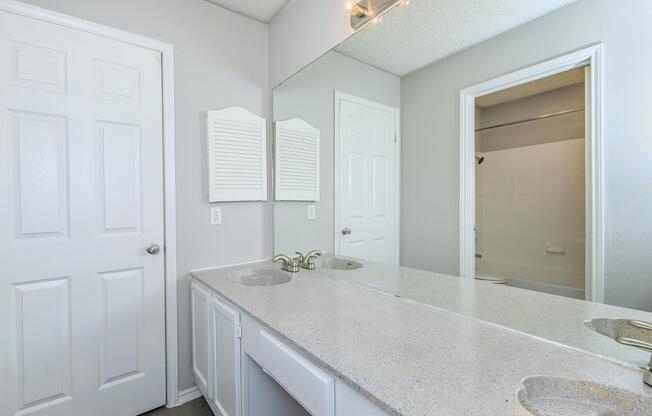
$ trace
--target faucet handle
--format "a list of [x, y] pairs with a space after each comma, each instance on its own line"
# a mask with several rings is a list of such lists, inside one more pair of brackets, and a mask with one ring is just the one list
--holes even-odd
[[303, 263], [307, 257], [306, 255], [304, 258], [304, 256], [301, 252], [297, 251], [294, 253], [297, 254], [298, 261], [301, 263]]
[[272, 262], [277, 262], [282, 261], [285, 263], [291, 263], [292, 259], [286, 255], [282, 254], [277, 254], [279, 255], [274, 256], [272, 260]]
[[638, 320], [629, 320], [627, 321], [628, 325], [629, 325], [639, 329], [642, 329], [652, 331], [652, 323], [647, 322]]
[[305, 256], [305, 261], [311, 261], [315, 258], [320, 256], [324, 253], [320, 250], [310, 250]]
[[315, 268], [315, 264], [314, 259], [322, 255], [322, 251], [318, 250], [311, 250], [303, 257], [303, 261], [301, 262], [301, 266], [305, 269], [310, 270], [314, 270]]
[[299, 271], [300, 267], [298, 258], [290, 258], [288, 255], [280, 254], [273, 257], [272, 262], [282, 262], [282, 270], [295, 273]]
[[[615, 340], [619, 343], [624, 345], [633, 346], [645, 350], [652, 352], [652, 342], [647, 342], [647, 340], [643, 340], [629, 336], [622, 336], [616, 336]], [[628, 325], [637, 329], [648, 331], [652, 331], [652, 324], [644, 321], [634, 320], [627, 320], [627, 325]]]
[[617, 337], [615, 340], [619, 343], [624, 345], [637, 347], [637, 348], [645, 350], [652, 352], [652, 343], [649, 343], [638, 339], [626, 337]]

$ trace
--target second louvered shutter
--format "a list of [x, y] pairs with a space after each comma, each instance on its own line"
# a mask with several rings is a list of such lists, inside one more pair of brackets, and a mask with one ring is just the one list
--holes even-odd
[[320, 201], [320, 131], [303, 120], [299, 119], [291, 119], [275, 123], [275, 199], [281, 201]]

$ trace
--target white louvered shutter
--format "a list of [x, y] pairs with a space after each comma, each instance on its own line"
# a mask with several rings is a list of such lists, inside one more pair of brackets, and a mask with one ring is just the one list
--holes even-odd
[[320, 131], [303, 120], [299, 119], [291, 119], [275, 123], [275, 199], [281, 201], [319, 201], [320, 197]]
[[207, 112], [208, 145], [209, 195], [209, 202], [238, 201], [267, 201], [266, 131], [266, 120], [239, 107], [230, 107], [220, 110]]

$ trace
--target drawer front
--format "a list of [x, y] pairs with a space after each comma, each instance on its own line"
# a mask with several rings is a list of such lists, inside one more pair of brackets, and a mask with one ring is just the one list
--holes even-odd
[[306, 359], [284, 343], [266, 331], [262, 329], [259, 333], [259, 344], [260, 350], [259, 363], [264, 370], [273, 378], [307, 410], [314, 416], [334, 416], [334, 378]]

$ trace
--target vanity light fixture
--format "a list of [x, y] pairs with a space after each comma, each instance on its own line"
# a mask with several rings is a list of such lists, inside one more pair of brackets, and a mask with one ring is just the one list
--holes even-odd
[[356, 4], [347, 3], [346, 8], [351, 10], [351, 25], [354, 30], [358, 30], [366, 25], [370, 23], [377, 23], [382, 21], [382, 15], [397, 6], [409, 4], [409, 0], [361, 0]]

